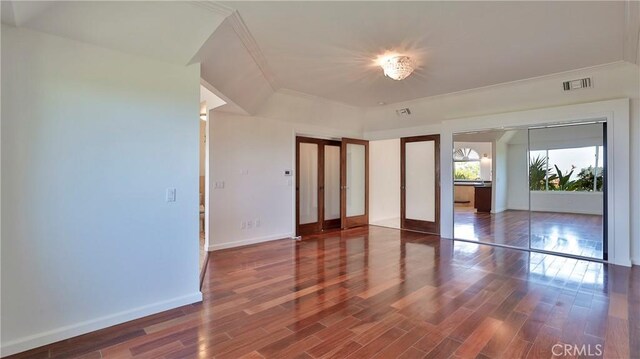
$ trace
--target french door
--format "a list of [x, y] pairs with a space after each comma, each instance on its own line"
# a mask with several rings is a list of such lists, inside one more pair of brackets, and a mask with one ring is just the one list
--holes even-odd
[[296, 235], [304, 235], [318, 233], [328, 229], [341, 228], [341, 193], [340, 189], [341, 173], [341, 142], [305, 137], [296, 137], [296, 166], [297, 170], [296, 181]]
[[439, 135], [421, 136], [401, 138], [401, 228], [406, 229], [436, 234], [440, 234], [440, 139]]
[[367, 225], [369, 221], [368, 209], [369, 203], [369, 145], [368, 141], [355, 139], [343, 138], [341, 144], [341, 220], [343, 229], [350, 228], [358, 226]]

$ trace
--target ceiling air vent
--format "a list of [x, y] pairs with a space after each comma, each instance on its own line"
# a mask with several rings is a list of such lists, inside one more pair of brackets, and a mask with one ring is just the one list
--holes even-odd
[[579, 79], [568, 81], [563, 82], [563, 87], [564, 91], [571, 91], [584, 88], [591, 88], [592, 86], [592, 82], [591, 78], [582, 78], [584, 79]]
[[402, 117], [408, 116], [411, 114], [411, 110], [408, 108], [403, 108], [401, 109], [397, 109], [396, 112], [397, 116]]

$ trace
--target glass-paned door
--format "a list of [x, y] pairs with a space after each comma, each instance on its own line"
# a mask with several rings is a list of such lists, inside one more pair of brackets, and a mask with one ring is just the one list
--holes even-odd
[[440, 230], [440, 197], [439, 193], [440, 153], [439, 135], [423, 136], [401, 138], [401, 228], [438, 234]]

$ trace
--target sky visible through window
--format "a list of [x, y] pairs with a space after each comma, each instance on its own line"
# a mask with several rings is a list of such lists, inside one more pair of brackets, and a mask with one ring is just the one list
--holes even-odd
[[[586, 168], [590, 166], [595, 167], [602, 167], [603, 162], [601, 158], [598, 159], [598, 164], [596, 165], [596, 150], [595, 145], [591, 147], [587, 147], [563, 149], [553, 149], [549, 150], [549, 169], [555, 172], [555, 165], [565, 174], [569, 173], [574, 165], [575, 168], [570, 180], [576, 180], [581, 169]], [[544, 158], [546, 154], [546, 151], [543, 150], [539, 151], [531, 151], [531, 158], [534, 159], [538, 156]], [[599, 156], [603, 156], [603, 147], [599, 145]]]
[[557, 174], [556, 165], [560, 171], [564, 177], [573, 170], [570, 180], [575, 181], [579, 179], [580, 170], [591, 167], [593, 169], [598, 168], [598, 176], [601, 176], [601, 167], [603, 167], [603, 146], [590, 146], [588, 147], [562, 149], [554, 149], [530, 151], [530, 159], [532, 162], [537, 158], [544, 158], [548, 155], [548, 168], [551, 175]]

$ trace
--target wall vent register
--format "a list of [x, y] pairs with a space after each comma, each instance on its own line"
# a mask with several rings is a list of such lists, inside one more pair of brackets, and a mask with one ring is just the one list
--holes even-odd
[[408, 116], [411, 115], [411, 110], [408, 108], [403, 108], [401, 109], [397, 109], [396, 112], [397, 116], [402, 117]]
[[592, 86], [592, 82], [591, 78], [581, 78], [583, 79], [579, 79], [568, 81], [563, 82], [563, 87], [564, 91], [571, 91], [586, 88], [591, 88]]

